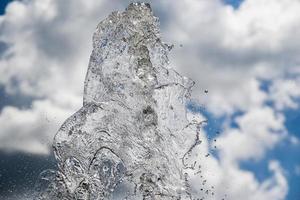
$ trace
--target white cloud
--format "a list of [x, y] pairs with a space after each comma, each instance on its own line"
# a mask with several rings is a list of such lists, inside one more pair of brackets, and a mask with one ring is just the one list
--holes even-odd
[[224, 130], [224, 134], [218, 138], [218, 146], [220, 146], [221, 152], [222, 157], [226, 157], [226, 160], [232, 162], [232, 161], [237, 162], [241, 160], [260, 159], [268, 149], [271, 149], [286, 136], [286, 132], [283, 123], [284, 119], [282, 115], [277, 115], [271, 108], [267, 107], [260, 107], [252, 110], [237, 118], [236, 121], [239, 127], [240, 128], [229, 128]]
[[109, 4], [102, 1], [94, 1], [93, 6], [85, 1], [66, 1], [62, 2], [53, 0], [41, 1], [33, 0], [35, 1], [22, 2], [16, 1], [9, 4], [6, 10], [6, 14], [1, 21], [1, 40], [5, 41], [10, 47], [3, 60], [1, 59], [0, 83], [4, 84], [8, 92], [19, 92], [29, 94], [33, 96], [41, 96], [52, 97], [56, 92], [59, 84], [61, 91], [82, 96], [83, 83], [91, 49], [91, 36], [100, 18], [109, 12]]
[[[238, 111], [245, 112], [236, 121], [240, 128], [231, 128], [225, 125], [225, 131], [218, 140], [221, 150], [221, 161], [211, 157], [202, 160], [207, 176], [219, 190], [215, 197], [223, 198], [224, 193], [228, 194], [228, 199], [283, 199], [287, 192], [287, 184], [282, 170], [277, 162], [270, 162], [269, 166], [274, 175], [260, 184], [256, 179], [253, 173], [240, 169], [237, 162], [241, 160], [262, 158], [267, 151], [273, 148], [285, 135], [284, 118], [279, 112], [285, 108], [296, 108], [297, 104], [294, 99], [300, 96], [297, 86], [300, 82], [298, 77], [287, 78], [282, 74], [299, 74], [300, 35], [300, 2], [296, 0], [245, 0], [239, 9], [235, 10], [217, 0], [204, 1], [186, 0], [176, 1], [166, 0], [164, 1], [153, 1], [154, 12], [159, 14], [162, 20], [162, 33], [164, 40], [173, 42], [178, 46], [183, 43], [183, 48], [175, 48], [171, 58], [171, 64], [176, 65], [177, 69], [196, 81], [195, 96], [212, 112], [217, 115], [230, 115]], [[3, 108], [0, 115], [0, 149], [10, 151], [16, 150], [34, 153], [47, 153], [52, 138], [60, 124], [72, 113], [81, 106], [83, 83], [91, 49], [91, 36], [98, 22], [113, 10], [123, 10], [127, 1], [91, 0], [66, 1], [52, 0], [31, 0], [27, 1], [16, 1], [9, 4], [5, 15], [0, 17], [0, 41], [7, 44], [8, 48], [0, 58], [0, 84], [5, 86], [6, 91], [11, 94], [15, 93], [29, 95], [35, 99], [31, 108], [25, 110], [8, 106]], [[273, 80], [269, 93], [263, 92], [260, 88], [259, 79]], [[263, 105], [268, 100], [274, 101], [275, 109]], [[201, 152], [208, 153], [208, 141], [201, 146]], [[206, 89], [210, 90], [208, 94], [202, 93]], [[203, 141], [208, 139], [203, 134]]]
[[283, 79], [275, 80], [271, 86], [270, 91], [270, 99], [275, 102], [275, 107], [279, 110], [281, 110], [287, 108], [296, 109], [298, 108], [298, 104], [296, 100], [296, 98], [300, 96], [300, 92], [299, 88], [300, 82], [300, 76], [297, 77], [292, 79]]
[[[7, 106], [3, 108], [0, 117], [2, 128], [0, 132], [0, 149], [9, 151], [16, 150], [34, 153], [48, 153], [52, 138], [60, 125], [65, 119], [81, 107], [82, 101], [83, 84], [87, 68], [92, 45], [92, 34], [99, 21], [112, 11], [112, 6], [117, 7], [122, 4], [117, 2], [113, 4], [108, 1], [69, 1], [47, 0], [43, 1], [35, 0], [30, 1], [14, 1], [7, 6], [5, 15], [0, 17], [0, 40], [9, 46], [1, 57], [0, 62], [0, 85], [4, 86], [7, 93], [12, 95], [17, 94], [20, 96], [25, 95], [35, 99], [30, 109], [24, 110]], [[48, 122], [46, 119], [53, 119]]]
[[226, 176], [226, 180], [234, 179], [229, 183], [230, 187], [230, 193], [228, 196], [229, 199], [261, 200], [268, 199], [284, 199], [287, 192], [288, 187], [287, 182], [284, 176], [283, 171], [277, 161], [271, 161], [268, 166], [270, 171], [272, 172], [272, 176], [270, 178], [266, 179], [261, 183], [260, 183], [254, 178], [252, 173], [245, 171], [238, 170], [234, 168], [230, 168], [228, 172], [226, 172]]
[[[255, 93], [248, 92], [253, 86], [254, 79], [263, 77], [269, 79], [288, 71], [293, 67], [298, 66], [299, 60], [298, 54], [300, 53], [299, 34], [294, 34], [300, 31], [299, 20], [300, 22], [300, 2], [296, 0], [248, 0], [244, 1], [240, 8], [236, 10], [229, 6], [225, 6], [219, 1], [202, 1], [184, 0], [172, 5], [171, 6], [173, 20], [170, 20], [168, 28], [166, 31], [171, 41], [184, 44], [184, 48], [177, 48], [173, 57], [174, 61], [178, 66], [179, 70], [196, 80], [196, 91], [199, 98], [206, 102], [208, 107], [217, 114], [230, 113], [237, 109], [245, 110], [254, 105], [251, 99], [258, 97], [257, 102], [261, 98], [261, 94], [259, 90]], [[209, 90], [209, 97], [203, 97], [204, 88]]]
[[0, 120], [1, 127], [0, 134], [0, 149], [7, 151], [21, 151], [29, 153], [42, 154], [48, 154], [53, 137], [54, 133], [56, 132], [63, 121], [73, 113], [74, 103], [77, 104], [77, 102], [71, 102], [71, 101], [62, 103], [60, 102], [54, 102], [47, 100], [43, 100], [41, 101], [35, 101], [32, 106], [31, 110], [24, 110], [9, 106], [7, 106], [1, 111]]
[[[234, 155], [220, 155], [218, 160], [212, 156], [207, 157], [203, 156], [209, 152], [209, 141], [203, 131], [200, 135], [200, 139], [203, 143], [197, 147], [195, 151], [199, 152], [200, 158], [198, 162], [201, 166], [201, 173], [196, 175], [194, 171], [189, 172], [191, 183], [191, 192], [199, 198], [204, 197], [212, 200], [223, 199], [237, 200], [241, 199], [250, 200], [255, 200], [276, 199], [280, 200], [284, 199], [288, 191], [288, 185], [285, 174], [278, 161], [272, 160], [268, 162], [268, 168], [271, 175], [267, 177], [261, 182], [255, 177], [254, 173], [240, 168], [238, 160], [249, 160], [250, 157], [255, 159], [257, 155], [267, 151], [264, 148], [259, 146], [254, 139], [257, 136], [244, 136], [253, 141], [252, 143], [246, 140], [240, 140], [241, 135], [235, 135], [235, 137], [230, 138], [226, 135], [221, 138], [217, 138], [217, 147], [225, 143], [224, 138], [230, 139], [229, 143], [220, 148], [221, 150]], [[274, 141], [268, 142], [262, 141], [262, 146], [266, 145], [265, 143], [274, 145]], [[246, 131], [238, 134], [247, 135]], [[268, 117], [268, 113], [263, 116]], [[266, 133], [270, 135], [275, 133]], [[272, 122], [268, 125], [272, 126]], [[208, 194], [205, 193], [208, 189]], [[270, 121], [274, 122], [272, 118]], [[267, 113], [269, 111], [263, 111]]]

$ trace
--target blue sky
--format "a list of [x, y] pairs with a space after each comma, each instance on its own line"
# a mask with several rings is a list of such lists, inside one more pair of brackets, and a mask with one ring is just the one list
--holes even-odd
[[[208, 121], [208, 125], [204, 127], [203, 137], [213, 144], [217, 138], [218, 149], [209, 148], [213, 157], [208, 159], [207, 163], [219, 163], [213, 167], [223, 182], [230, 183], [231, 177], [227, 174], [223, 163], [228, 163], [233, 172], [233, 177], [237, 174], [246, 180], [248, 185], [258, 185], [257, 191], [247, 187], [244, 191], [239, 191], [232, 187], [230, 195], [233, 200], [239, 199], [240, 195], [255, 194], [261, 199], [266, 198], [292, 200], [300, 200], [300, 95], [299, 91], [300, 77], [299, 61], [300, 45], [297, 33], [299, 21], [300, 5], [297, 0], [281, 1], [269, 0], [267, 7], [264, 0], [233, 0], [196, 2], [188, 1], [174, 2], [170, 0], [162, 4], [153, 1], [153, 9], [162, 20], [162, 34], [166, 41], [176, 44], [170, 58], [171, 64], [175, 64], [177, 70], [196, 81], [192, 103], [187, 104], [187, 108], [204, 116]], [[69, 1], [71, 6], [67, 7], [58, 0], [41, 1], [33, 0], [26, 4], [18, 3], [11, 7], [9, 16], [4, 15], [5, 7], [9, 1], [0, 0], [0, 14], [5, 16], [4, 20], [7, 25], [0, 27], [0, 121], [3, 125], [0, 135], [0, 175], [5, 178], [0, 178], [0, 196], [7, 192], [11, 186], [18, 182], [31, 185], [39, 170], [54, 166], [50, 148], [53, 135], [63, 121], [81, 106], [83, 82], [91, 47], [91, 36], [97, 23], [113, 10], [121, 10], [126, 7], [127, 1]], [[275, 169], [277, 175], [283, 175], [288, 184], [288, 190], [285, 195], [286, 186], [276, 179], [275, 172], [270, 170], [270, 162], [275, 160], [281, 166]], [[260, 188], [266, 180], [270, 180], [274, 187], [274, 191]], [[250, 142], [257, 155], [246, 149]], [[231, 12], [224, 8], [224, 3], [235, 8]], [[251, 179], [242, 172], [251, 172], [256, 179]], [[181, 12], [183, 7], [188, 10], [189, 15], [185, 15]], [[237, 12], [241, 3], [243, 3], [243, 11]], [[12, 183], [2, 187], [9, 178]], [[18, 168], [18, 162], [26, 164]], [[23, 172], [26, 178], [20, 177]], [[239, 167], [235, 169], [235, 162]], [[12, 165], [17, 167], [8, 169]], [[204, 89], [209, 91], [206, 95]], [[179, 48], [175, 47], [184, 44]]]
[[12, 1], [10, 0], [1, 0], [0, 5], [0, 12], [1, 16], [5, 11], [5, 8], [8, 3]]
[[243, 1], [244, 0], [224, 0], [225, 3], [232, 6], [237, 9]]
[[[275, 157], [279, 157], [277, 158], [282, 161], [283, 165], [285, 168], [289, 173], [289, 180], [291, 187], [287, 199], [295, 199], [299, 198], [300, 194], [299, 188], [300, 182], [300, 175], [295, 173], [295, 167], [300, 164], [300, 150], [299, 145], [297, 146], [292, 146], [288, 144], [284, 145], [284, 144], [278, 148], [271, 156]], [[300, 109], [297, 109], [293, 110], [287, 110], [285, 111], [286, 121], [285, 123], [286, 127], [290, 134], [293, 134], [295, 137], [300, 138], [300, 131], [299, 127], [300, 121]]]

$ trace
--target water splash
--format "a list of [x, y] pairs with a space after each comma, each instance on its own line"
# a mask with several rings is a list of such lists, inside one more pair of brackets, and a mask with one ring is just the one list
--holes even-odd
[[189, 178], [191, 171], [196, 175], [201, 174], [201, 164], [196, 162], [199, 152], [194, 149], [201, 143], [199, 139], [201, 120], [193, 113], [186, 112], [186, 103], [189, 99], [191, 86], [195, 83], [187, 78], [182, 76], [169, 67], [168, 54], [172, 46], [161, 41], [159, 30], [159, 21], [153, 14], [149, 4], [141, 3], [131, 3], [124, 12], [114, 12], [99, 24], [93, 36], [93, 49], [85, 82], [83, 103], [83, 107], [64, 122], [55, 137], [53, 147], [59, 170], [43, 172], [37, 185], [36, 199], [42, 200], [65, 199], [91, 200], [114, 199], [138, 199], [153, 200], [158, 199], [165, 200], [190, 199], [194, 198], [190, 188]]

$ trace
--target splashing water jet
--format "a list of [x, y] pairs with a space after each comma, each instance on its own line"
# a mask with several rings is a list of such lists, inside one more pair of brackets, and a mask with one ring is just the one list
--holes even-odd
[[160, 36], [158, 18], [154, 17], [149, 4], [141, 3], [131, 3], [124, 12], [114, 12], [99, 24], [93, 36], [93, 50], [90, 61], [84, 87], [83, 107], [64, 122], [54, 139], [53, 146], [56, 159], [58, 163], [58, 171], [43, 172], [38, 182], [37, 199], [43, 200], [58, 199], [98, 200], [102, 199], [161, 200], [191, 199], [189, 179], [189, 171], [198, 170], [196, 158], [199, 152], [194, 150], [201, 142], [199, 138], [199, 128], [201, 123], [197, 117], [186, 111], [186, 103], [189, 99], [190, 90], [194, 83], [189, 79], [182, 76], [168, 66], [168, 54], [171, 49], [169, 45], [162, 42]]

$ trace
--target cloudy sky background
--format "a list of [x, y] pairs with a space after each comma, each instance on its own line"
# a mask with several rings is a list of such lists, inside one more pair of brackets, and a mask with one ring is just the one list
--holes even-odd
[[[210, 185], [214, 185], [216, 194], [212, 199], [225, 197], [229, 200], [300, 200], [300, 49], [300, 0], [294, 0], [164, 0], [151, 1], [155, 15], [160, 17], [163, 41], [176, 45], [170, 55], [172, 65], [180, 72], [196, 81], [193, 99], [187, 106], [190, 111], [197, 112], [208, 119], [208, 124], [203, 131], [202, 138], [204, 142], [201, 148], [203, 155], [208, 152], [212, 155], [202, 160], [205, 175]], [[43, 169], [55, 166], [51, 153], [51, 144], [54, 134], [65, 119], [81, 107], [82, 101], [83, 83], [92, 46], [92, 34], [98, 22], [114, 10], [124, 10], [129, 1], [113, 0], [32, 0], [14, 1], [0, 0], [0, 171], [0, 199], [22, 199], [15, 196], [30, 190], [37, 175]]]

